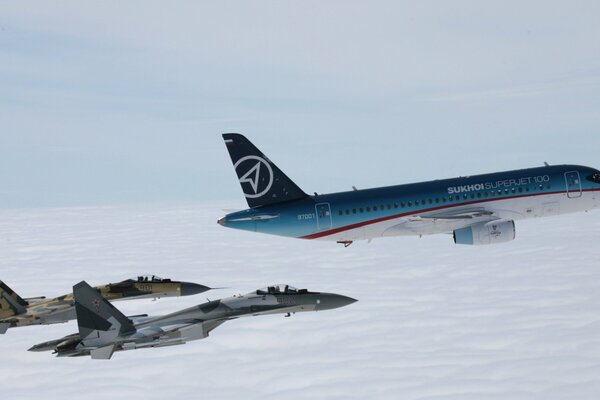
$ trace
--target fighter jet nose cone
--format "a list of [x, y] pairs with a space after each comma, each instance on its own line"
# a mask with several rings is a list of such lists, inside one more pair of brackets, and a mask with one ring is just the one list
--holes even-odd
[[186, 296], [198, 294], [210, 290], [210, 288], [206, 286], [194, 283], [186, 282], [182, 282], [181, 285], [180, 295], [182, 296]]
[[226, 226], [226, 217], [221, 217], [223, 218], [218, 219], [217, 223], [222, 226]]
[[357, 301], [356, 299], [349, 297], [341, 295], [334, 294], [330, 294], [325, 296], [320, 302], [320, 305], [316, 308], [319, 310], [326, 310], [344, 307]]
[[340, 305], [337, 307], [343, 307], [349, 305], [358, 301], [359, 300], [350, 297], [344, 296], [340, 296], [341, 298], [339, 301]]
[[350, 297], [346, 297], [346, 298], [348, 301], [349, 302], [345, 305], [348, 305], [356, 302], [359, 300]]

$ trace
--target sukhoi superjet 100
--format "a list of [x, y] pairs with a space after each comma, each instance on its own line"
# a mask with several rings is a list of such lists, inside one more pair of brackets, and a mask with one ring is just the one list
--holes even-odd
[[337, 294], [313, 292], [303, 289], [298, 290], [288, 285], [276, 285], [254, 291], [245, 295], [238, 295], [224, 299], [211, 301], [167, 315], [154, 317], [126, 317], [87, 283], [83, 281], [73, 287], [79, 332], [59, 339], [37, 344], [28, 350], [33, 351], [52, 351], [58, 356], [82, 356], [89, 355], [94, 359], [109, 359], [117, 351], [177, 345], [191, 341], [206, 338], [212, 330], [229, 320], [247, 316], [278, 314], [290, 315], [297, 312], [328, 310], [345, 306], [355, 302], [355, 299]]
[[[32, 325], [42, 325], [62, 323], [75, 319], [75, 312], [73, 294], [67, 294], [51, 299], [43, 297], [27, 298], [23, 299], [0, 280], [0, 334], [5, 333], [9, 328]], [[169, 297], [194, 295], [212, 289], [206, 286], [189, 282], [172, 281], [171, 279], [164, 279], [154, 275], [150, 276], [140, 276], [119, 282], [98, 286], [94, 289], [103, 298], [111, 301], [116, 300]]]
[[297, 238], [328, 240], [348, 245], [354, 241], [388, 236], [423, 235], [442, 233], [452, 234], [456, 244], [479, 245], [507, 242], [515, 238], [515, 221], [589, 210], [600, 207], [600, 171], [590, 167], [575, 165], [556, 165], [417, 183], [327, 194], [308, 195], [301, 189], [245, 137], [239, 134], [224, 134], [223, 137], [247, 202], [250, 209], [230, 213], [217, 221], [224, 227]]

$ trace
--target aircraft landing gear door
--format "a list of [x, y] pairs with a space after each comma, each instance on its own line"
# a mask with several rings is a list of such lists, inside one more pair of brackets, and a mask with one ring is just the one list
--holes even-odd
[[332, 218], [331, 211], [329, 203], [320, 203], [315, 205], [317, 225], [317, 229], [320, 230], [330, 229], [332, 225]]
[[581, 183], [578, 171], [572, 171], [570, 172], [566, 172], [565, 175], [567, 191], [567, 196], [570, 198], [576, 198], [581, 197], [582, 193], [581, 188]]

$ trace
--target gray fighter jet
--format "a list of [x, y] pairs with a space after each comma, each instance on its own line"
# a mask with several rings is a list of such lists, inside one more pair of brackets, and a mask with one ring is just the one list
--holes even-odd
[[313, 292], [303, 289], [298, 290], [288, 285], [275, 285], [246, 294], [209, 302], [163, 316], [151, 317], [144, 316], [128, 318], [107, 301], [95, 290], [83, 281], [73, 287], [79, 332], [59, 339], [50, 341], [33, 346], [29, 351], [53, 351], [58, 356], [81, 356], [90, 355], [92, 359], [110, 359], [115, 351], [154, 347], [160, 347], [183, 344], [189, 341], [206, 338], [211, 331], [226, 321], [240, 317], [273, 314], [289, 314], [298, 312], [327, 310], [341, 307], [354, 303], [355, 299], [337, 294]]

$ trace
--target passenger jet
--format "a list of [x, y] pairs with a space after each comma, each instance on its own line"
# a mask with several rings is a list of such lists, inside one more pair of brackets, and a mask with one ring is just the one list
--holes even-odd
[[556, 165], [440, 180], [328, 194], [307, 195], [243, 135], [230, 133], [223, 136], [248, 205], [249, 209], [231, 213], [218, 220], [220, 226], [303, 239], [317, 239], [334, 241], [348, 246], [352, 241], [391, 236], [424, 235], [452, 232], [455, 244], [482, 245], [512, 241], [515, 237], [515, 220], [544, 217], [589, 210], [600, 207], [600, 170], [578, 165]]

